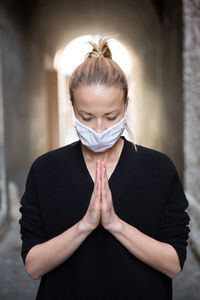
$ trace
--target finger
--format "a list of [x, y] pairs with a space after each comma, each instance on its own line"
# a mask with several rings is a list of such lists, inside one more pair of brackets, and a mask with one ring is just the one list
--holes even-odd
[[98, 179], [98, 170], [99, 160], [97, 160], [96, 163], [95, 176], [95, 190], [97, 190], [98, 186], [97, 187]]
[[110, 199], [111, 191], [109, 185], [109, 183], [107, 173], [106, 165], [104, 162], [104, 173], [103, 171], [104, 177], [104, 191], [106, 192], [103, 192], [104, 202], [106, 201], [109, 202], [109, 201], [111, 198]]
[[102, 167], [102, 200], [104, 200], [105, 202], [106, 198], [106, 185], [105, 170], [105, 165], [103, 162]]
[[103, 177], [102, 179], [103, 165], [103, 161], [100, 161], [100, 176], [101, 188], [102, 190], [102, 181]]
[[103, 188], [104, 174], [104, 168], [103, 161], [101, 161], [101, 188]]
[[107, 170], [106, 165], [106, 163], [104, 169], [106, 182], [108, 182]]
[[104, 183], [106, 190], [108, 187], [108, 179], [106, 166], [105, 161], [103, 167], [103, 173]]
[[97, 186], [96, 191], [96, 195], [98, 199], [96, 200], [100, 200], [101, 195], [100, 182], [100, 161], [98, 161], [97, 170], [96, 171], [97, 175], [97, 179], [96, 188]]
[[102, 167], [101, 161], [99, 161], [99, 174], [98, 172], [99, 178], [98, 176], [99, 182], [99, 187], [101, 190], [101, 175], [102, 169], [101, 171]]

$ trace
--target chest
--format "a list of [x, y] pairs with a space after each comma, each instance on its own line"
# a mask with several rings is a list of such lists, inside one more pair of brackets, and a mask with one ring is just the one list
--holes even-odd
[[[92, 161], [85, 160], [85, 165], [86, 163], [87, 170], [93, 181], [94, 182], [95, 182], [96, 172], [96, 162]], [[114, 160], [107, 162], [106, 163], [106, 167], [108, 180], [109, 180], [117, 165], [118, 161], [119, 160], [115, 159]]]
[[[157, 176], [143, 172], [139, 169], [132, 170], [124, 168], [123, 172], [114, 172], [109, 184], [112, 194], [112, 198], [114, 209], [119, 218], [120, 218], [147, 234], [153, 236], [162, 212], [167, 189], [164, 179], [159, 179], [159, 185], [157, 180]], [[92, 192], [94, 187], [92, 181], [86, 172], [80, 174], [80, 170], [73, 173], [72, 174], [68, 168], [66, 173], [62, 175], [58, 173], [56, 177], [52, 172], [49, 178], [41, 176], [38, 186], [38, 195], [40, 195], [41, 214], [48, 236], [53, 237], [61, 233], [72, 226], [79, 221], [85, 214], [90, 202]], [[107, 167], [109, 177], [116, 166], [116, 162]], [[95, 170], [94, 166], [88, 166], [91, 176], [95, 177]], [[48, 188], [44, 189], [45, 182], [48, 182]]]

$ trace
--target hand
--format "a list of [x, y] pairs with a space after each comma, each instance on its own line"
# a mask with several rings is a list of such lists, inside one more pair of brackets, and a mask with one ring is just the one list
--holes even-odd
[[112, 194], [110, 189], [107, 174], [106, 165], [104, 161], [101, 161], [101, 208], [101, 223], [103, 227], [107, 230], [113, 229], [113, 228], [117, 227], [119, 223], [119, 219], [114, 210], [112, 198]]
[[100, 168], [100, 162], [101, 161], [97, 160], [96, 165], [95, 180], [93, 192], [91, 196], [90, 202], [86, 213], [82, 220], [81, 221], [81, 227], [83, 230], [87, 230], [92, 231], [97, 227], [100, 222], [101, 206], [101, 187]]

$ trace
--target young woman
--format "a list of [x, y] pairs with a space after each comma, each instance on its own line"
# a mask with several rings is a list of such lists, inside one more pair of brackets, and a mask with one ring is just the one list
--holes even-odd
[[32, 163], [26, 182], [25, 192], [22, 197], [20, 211], [22, 215], [19, 221], [22, 240], [22, 257], [27, 273], [34, 279], [41, 279], [36, 299], [47, 300], [128, 300], [139, 299], [168, 300], [172, 299], [172, 279], [180, 273], [185, 262], [190, 218], [186, 211], [188, 204], [178, 173], [172, 160], [164, 153], [128, 141], [122, 134], [125, 128], [130, 132], [126, 120], [126, 111], [128, 103], [128, 87], [125, 75], [117, 63], [113, 61], [107, 40], [100, 39], [98, 46], [92, 42], [93, 48], [82, 64], [77, 67], [71, 76], [69, 85], [70, 97], [75, 115], [75, 126], [79, 140], [41, 155]]

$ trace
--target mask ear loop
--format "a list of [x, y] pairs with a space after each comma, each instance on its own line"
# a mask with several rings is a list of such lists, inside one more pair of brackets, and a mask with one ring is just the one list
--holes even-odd
[[[125, 128], [127, 129], [128, 128], [127, 119], [127, 111], [126, 109], [124, 114], [125, 122]], [[137, 147], [134, 141], [134, 138], [132, 134], [133, 139], [133, 143], [136, 153], [137, 151]]]

